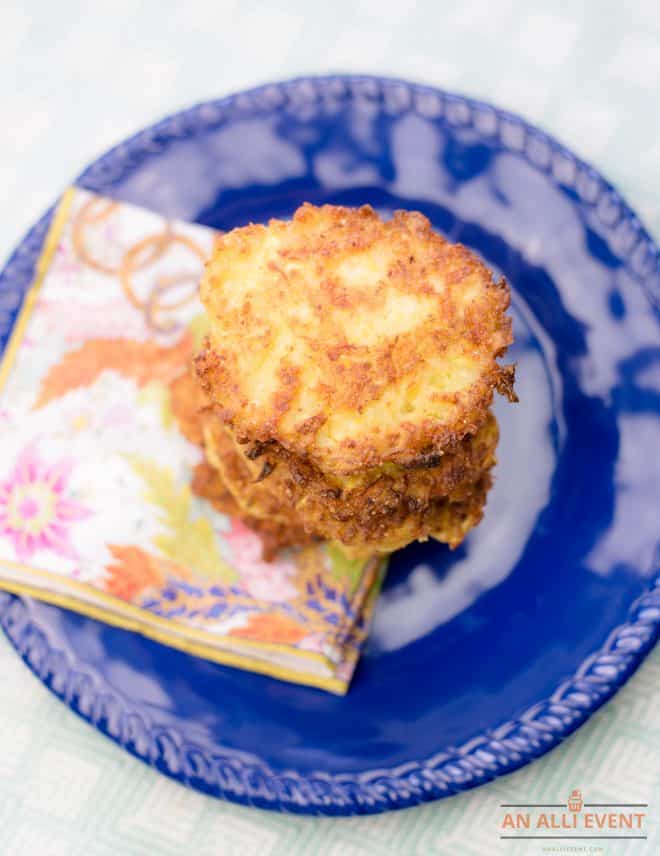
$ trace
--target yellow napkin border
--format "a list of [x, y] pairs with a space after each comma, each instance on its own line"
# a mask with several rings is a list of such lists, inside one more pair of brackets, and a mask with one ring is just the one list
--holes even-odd
[[41, 253], [37, 262], [35, 277], [27, 292], [11, 333], [9, 341], [0, 359], [0, 391], [4, 388], [25, 333], [26, 328], [33, 311], [46, 274], [49, 268], [75, 196], [75, 187], [69, 187], [61, 197], [48, 230]]

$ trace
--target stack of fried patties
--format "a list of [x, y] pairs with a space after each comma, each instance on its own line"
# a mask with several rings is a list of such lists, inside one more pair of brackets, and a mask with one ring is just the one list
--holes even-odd
[[513, 401], [513, 368], [497, 364], [512, 340], [508, 285], [495, 281], [486, 267], [466, 248], [443, 240], [420, 213], [398, 212], [386, 223], [369, 207], [355, 209], [304, 204], [291, 220], [239, 228], [219, 238], [202, 280], [200, 295], [208, 316], [209, 335], [191, 373], [175, 387], [175, 409], [188, 436], [203, 445], [208, 465], [197, 473], [198, 488], [229, 513], [236, 514], [265, 535], [268, 551], [314, 538], [339, 541], [348, 557], [390, 552], [412, 541], [431, 537], [455, 547], [481, 519], [495, 461], [498, 428], [491, 409], [495, 389]]

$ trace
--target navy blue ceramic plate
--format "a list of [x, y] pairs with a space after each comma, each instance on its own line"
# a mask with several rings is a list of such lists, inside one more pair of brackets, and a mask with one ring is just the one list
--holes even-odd
[[[473, 248], [512, 285], [520, 405], [498, 407], [502, 435], [496, 479], [484, 522], [455, 553], [436, 543], [412, 546], [394, 556], [370, 639], [351, 690], [345, 698], [214, 665], [62, 610], [1, 594], [0, 620], [10, 640], [38, 676], [75, 711], [134, 754], [167, 774], [200, 790], [250, 805], [304, 813], [347, 814], [384, 811], [454, 794], [515, 769], [555, 746], [619, 688], [656, 641], [660, 620], [658, 512], [660, 505], [660, 261], [658, 250], [631, 210], [601, 176], [549, 137], [514, 116], [465, 98], [392, 80], [332, 77], [273, 85], [187, 110], [139, 133], [95, 162], [78, 180], [89, 189], [223, 229], [290, 213], [303, 201], [422, 210], [446, 236]], [[0, 332], [5, 338], [29, 281], [49, 215], [32, 229], [7, 265], [0, 286]]]

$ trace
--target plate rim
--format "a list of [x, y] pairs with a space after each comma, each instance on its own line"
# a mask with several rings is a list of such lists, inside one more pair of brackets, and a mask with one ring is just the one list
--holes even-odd
[[[603, 646], [584, 660], [573, 676], [560, 684], [550, 696], [534, 704], [519, 717], [476, 736], [462, 746], [391, 768], [355, 773], [277, 771], [257, 756], [236, 750], [199, 745], [186, 740], [179, 729], [147, 721], [137, 707], [131, 708], [128, 700], [99, 686], [89, 667], [80, 671], [67, 653], [56, 648], [35, 616], [31, 600], [0, 592], [0, 626], [26, 664], [46, 686], [72, 710], [132, 754], [173, 778], [204, 792], [243, 804], [302, 814], [348, 815], [377, 813], [446, 797], [514, 771], [550, 750], [581, 725], [628, 680], [660, 636], [660, 572], [649, 578], [648, 589], [630, 605], [627, 621], [613, 628]], [[581, 204], [594, 207], [605, 195], [609, 207], [604, 226], [620, 229], [627, 242], [620, 256], [624, 265], [636, 276], [656, 312], [660, 307], [660, 250], [641, 221], [610, 182], [551, 135], [513, 113], [483, 101], [430, 86], [377, 75], [330, 75], [301, 77], [257, 87], [195, 105], [169, 115], [109, 149], [83, 171], [75, 183], [91, 190], [160, 151], [170, 140], [259, 112], [303, 108], [317, 97], [378, 99], [392, 115], [410, 110], [461, 128], [482, 120], [503, 149], [524, 157], [531, 165], [573, 191]], [[52, 212], [52, 207], [27, 233], [7, 261], [0, 277], [5, 313], [0, 315], [0, 352], [4, 347], [30, 280]]]

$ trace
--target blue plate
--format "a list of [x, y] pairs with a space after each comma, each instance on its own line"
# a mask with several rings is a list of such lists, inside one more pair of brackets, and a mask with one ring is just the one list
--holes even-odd
[[[250, 805], [302, 813], [355, 814], [400, 808], [474, 787], [527, 763], [560, 742], [618, 689], [653, 646], [660, 626], [659, 526], [660, 488], [660, 262], [658, 250], [632, 211], [600, 175], [542, 132], [491, 106], [425, 87], [367, 77], [331, 77], [272, 85], [189, 109], [143, 131], [97, 160], [78, 180], [86, 188], [222, 229], [291, 213], [302, 201], [372, 205], [384, 213], [403, 208], [422, 210], [447, 237], [472, 247], [512, 284], [520, 405], [497, 405], [502, 435], [496, 481], [483, 524], [453, 553], [437, 543], [412, 546], [394, 556], [368, 645], [349, 694], [344, 698], [215, 665], [56, 608], [0, 594], [0, 622], [12, 643], [43, 682], [77, 713], [138, 757], [195, 789]], [[1, 279], [0, 334], [6, 338], [30, 278], [49, 218], [48, 213], [30, 232], [10, 260]]]

